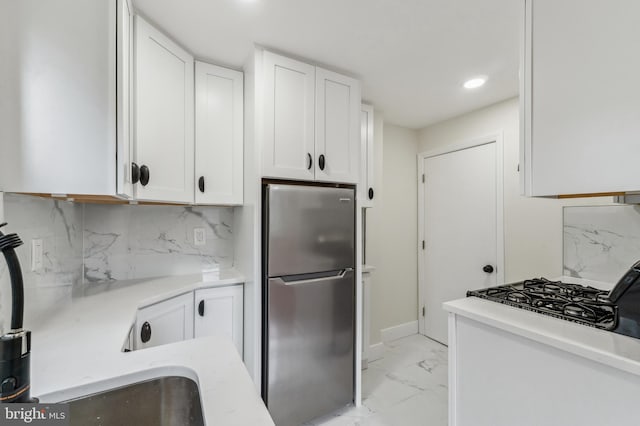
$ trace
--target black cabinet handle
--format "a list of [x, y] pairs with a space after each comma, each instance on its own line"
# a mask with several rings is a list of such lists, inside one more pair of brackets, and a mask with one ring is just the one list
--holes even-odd
[[374, 197], [374, 192], [373, 188], [369, 188], [368, 193], [368, 197], [371, 201]]
[[198, 309], [198, 313], [202, 318], [204, 315], [204, 309], [205, 305], [204, 300], [203, 300], [199, 302]]
[[146, 186], [149, 182], [150, 176], [150, 171], [148, 167], [149, 166], [144, 165], [140, 167], [140, 182], [142, 186]]
[[489, 274], [494, 272], [494, 267], [491, 265], [485, 265], [483, 268], [483, 270], [484, 272]]
[[307, 155], [307, 169], [310, 170], [311, 170], [313, 164], [313, 160], [311, 155], [309, 152]]
[[320, 170], [324, 170], [325, 166], [325, 157], [322, 153], [319, 157], [319, 166]]
[[151, 331], [151, 327], [149, 323], [150, 322], [144, 322], [141, 329], [141, 335], [140, 335], [142, 343], [146, 343], [150, 340], [152, 332]]
[[131, 167], [131, 180], [132, 184], [135, 184], [139, 182], [140, 176], [140, 170], [138, 165], [134, 162], [132, 162]]
[[204, 193], [205, 191], [205, 180], [204, 176], [201, 176], [198, 181], [198, 187], [200, 191], [200, 192]]

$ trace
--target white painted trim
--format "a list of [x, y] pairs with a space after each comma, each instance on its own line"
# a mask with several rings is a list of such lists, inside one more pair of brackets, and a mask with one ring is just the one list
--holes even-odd
[[383, 343], [386, 343], [404, 337], [410, 336], [418, 333], [418, 321], [414, 320], [406, 323], [387, 328], [381, 330], [381, 339]]
[[417, 155], [418, 183], [418, 232], [417, 245], [418, 271], [418, 328], [420, 334], [425, 334], [424, 316], [422, 314], [422, 308], [426, 303], [425, 297], [426, 291], [424, 279], [425, 275], [422, 242], [425, 238], [424, 209], [424, 188], [421, 176], [425, 173], [424, 164], [425, 159], [492, 143], [496, 143], [496, 247], [496, 285], [504, 284], [505, 277], [504, 248], [505, 244], [504, 237], [504, 173], [503, 130], [498, 130], [488, 135], [476, 138], [460, 143], [455, 143], [439, 149], [422, 152]]
[[368, 358], [367, 360], [369, 363], [380, 359], [384, 358], [384, 343], [380, 342], [369, 346], [368, 353]]
[[452, 313], [448, 313], [448, 367], [449, 371], [448, 380], [449, 402], [448, 408], [449, 412], [449, 419], [448, 426], [455, 426], [457, 423], [456, 415], [457, 387], [457, 362], [456, 355], [457, 346], [456, 342], [457, 336], [456, 319], [456, 315]]
[[532, 148], [531, 143], [533, 114], [532, 116], [532, 64], [530, 58], [532, 58], [532, 0], [524, 0], [520, 18], [523, 25], [520, 37], [520, 91], [519, 108], [520, 126], [519, 179], [520, 195], [530, 195], [532, 192]]
[[362, 270], [362, 239], [361, 235], [362, 227], [362, 209], [357, 205], [356, 214], [356, 297], [356, 310], [355, 333], [354, 380], [355, 380], [354, 399], [354, 405], [359, 408], [362, 403], [362, 363], [363, 355], [362, 351], [363, 345], [363, 340], [362, 336], [363, 330], [363, 293]]

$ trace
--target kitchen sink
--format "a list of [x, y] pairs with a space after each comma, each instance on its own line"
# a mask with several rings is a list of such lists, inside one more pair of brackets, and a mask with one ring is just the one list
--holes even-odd
[[200, 396], [197, 383], [189, 378], [177, 376], [165, 376], [99, 392], [65, 401], [69, 406], [70, 425], [87, 426], [93, 425], [108, 426], [134, 425], [145, 426], [184, 426], [188, 425], [197, 426], [204, 426]]

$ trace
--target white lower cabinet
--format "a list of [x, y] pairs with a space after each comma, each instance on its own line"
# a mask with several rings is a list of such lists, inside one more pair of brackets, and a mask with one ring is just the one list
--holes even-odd
[[194, 334], [194, 314], [193, 291], [149, 306], [139, 310], [137, 315], [134, 333], [135, 335], [135, 349], [141, 349], [175, 342], [193, 338]]
[[243, 351], [243, 285], [230, 286], [196, 290], [195, 295], [195, 308], [196, 310], [194, 324], [195, 338], [204, 337], [216, 334], [221, 335], [225, 335], [232, 339], [239, 353], [242, 355]]

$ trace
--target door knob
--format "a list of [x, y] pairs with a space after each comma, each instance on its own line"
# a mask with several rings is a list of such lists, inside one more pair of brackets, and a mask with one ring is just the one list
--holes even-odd
[[491, 265], [486, 265], [483, 267], [483, 271], [486, 273], [490, 273], [489, 274], [494, 272], [494, 267]]

